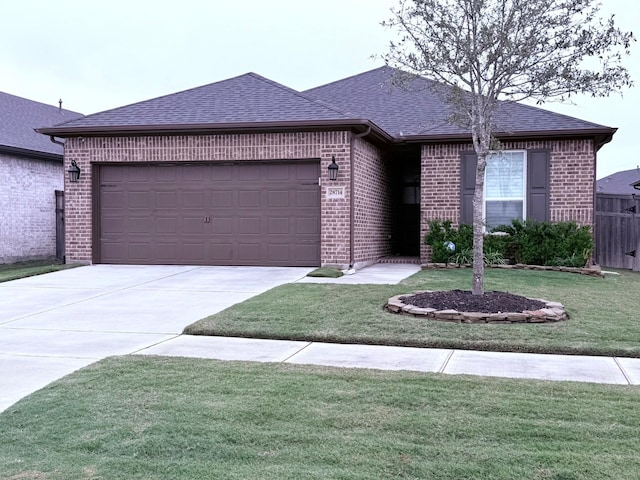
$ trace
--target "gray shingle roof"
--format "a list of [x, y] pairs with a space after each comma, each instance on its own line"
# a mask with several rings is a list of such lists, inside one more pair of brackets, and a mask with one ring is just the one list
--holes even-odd
[[[395, 71], [387, 66], [376, 69], [303, 92], [299, 92], [253, 73], [87, 116], [44, 131], [62, 136], [83, 134], [160, 132], [230, 130], [269, 128], [273, 130], [304, 126], [372, 126], [374, 135], [389, 141], [393, 137], [416, 141], [447, 138], [466, 138], [470, 136], [469, 131], [447, 122], [449, 112], [444, 98], [430, 88], [435, 83], [422, 78], [416, 78], [409, 89], [391, 86], [391, 77]], [[600, 142], [608, 141], [615, 130], [592, 123], [537, 108], [510, 102], [501, 102], [496, 117], [499, 132], [528, 135], [554, 135], [560, 132], [601, 136]]]
[[[305, 91], [305, 94], [323, 101], [336, 105], [352, 114], [370, 119], [393, 136], [420, 136], [465, 135], [470, 131], [448, 122], [449, 110], [442, 94], [438, 94], [432, 87], [436, 84], [424, 78], [416, 78], [404, 87], [392, 86], [391, 79], [396, 70], [389, 67], [382, 67]], [[589, 130], [609, 128], [604, 126], [530, 106], [513, 102], [501, 102], [495, 116], [496, 131], [505, 133]]]
[[51, 142], [49, 138], [34, 131], [35, 128], [50, 127], [82, 116], [82, 114], [64, 109], [60, 110], [57, 106], [49, 105], [5, 93], [0, 92], [0, 148], [17, 149], [48, 154], [63, 155], [62, 147]]
[[639, 190], [635, 189], [632, 185], [640, 180], [640, 166], [633, 169], [617, 172], [601, 179], [597, 180], [596, 185], [596, 189], [597, 193], [623, 195], [640, 194]]
[[64, 127], [179, 125], [197, 125], [212, 124], [286, 122], [345, 119], [345, 115], [337, 109], [325, 105], [294, 90], [253, 73], [248, 73], [237, 77], [130, 105], [94, 114], [66, 123]]

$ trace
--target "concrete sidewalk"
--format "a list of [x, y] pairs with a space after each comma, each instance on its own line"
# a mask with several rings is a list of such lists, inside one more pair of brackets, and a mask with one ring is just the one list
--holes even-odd
[[334, 367], [416, 371], [449, 374], [461, 374], [522, 379], [533, 379], [553, 381], [572, 381], [611, 384], [640, 385], [640, 359], [604, 357], [495, 352], [344, 344], [218, 337], [190, 336], [184, 335], [136, 352], [143, 355], [179, 356], [239, 361], [270, 362], [330, 366]]

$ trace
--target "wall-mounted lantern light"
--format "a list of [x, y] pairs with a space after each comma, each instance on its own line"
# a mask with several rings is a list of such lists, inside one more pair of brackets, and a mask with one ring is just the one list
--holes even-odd
[[329, 176], [330, 180], [335, 181], [337, 178], [339, 167], [336, 162], [335, 160], [335, 156], [332, 156], [332, 163], [328, 166]]
[[69, 181], [73, 183], [77, 183], [79, 181], [81, 170], [77, 165], [75, 160], [71, 160], [71, 165], [67, 171], [69, 176]]

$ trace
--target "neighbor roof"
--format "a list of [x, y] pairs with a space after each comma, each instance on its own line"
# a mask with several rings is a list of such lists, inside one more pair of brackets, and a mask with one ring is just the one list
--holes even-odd
[[53, 143], [50, 139], [37, 133], [34, 129], [42, 127], [48, 127], [80, 117], [82, 114], [68, 110], [5, 93], [0, 91], [0, 150], [46, 157], [62, 159], [63, 150], [61, 146]]
[[[170, 133], [187, 131], [194, 133], [227, 130], [243, 131], [255, 129], [269, 129], [276, 131], [291, 128], [316, 127], [372, 127], [374, 134], [388, 141], [416, 141], [470, 140], [470, 132], [448, 122], [449, 111], [444, 98], [433, 90], [434, 82], [418, 77], [406, 88], [395, 87], [390, 80], [396, 71], [389, 67], [382, 67], [303, 92], [299, 92], [253, 73], [84, 117], [52, 128], [41, 129], [40, 133], [60, 135]], [[496, 117], [499, 133], [516, 137], [571, 136], [595, 136], [599, 145], [610, 141], [615, 129], [536, 108], [511, 102], [501, 102]]]
[[640, 166], [630, 170], [620, 171], [596, 181], [596, 193], [624, 195], [639, 194], [638, 190], [634, 188], [634, 184], [640, 183]]

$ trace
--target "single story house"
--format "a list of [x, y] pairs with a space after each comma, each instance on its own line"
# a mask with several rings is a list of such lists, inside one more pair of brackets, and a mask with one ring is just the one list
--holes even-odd
[[[54, 127], [39, 129], [42, 133], [65, 141], [65, 165], [79, 167], [80, 181], [66, 184], [67, 261], [128, 264], [265, 265], [362, 267], [390, 255], [415, 256], [427, 261], [428, 253], [423, 241], [430, 219], [449, 219], [456, 223], [470, 222], [475, 161], [469, 132], [448, 122], [449, 110], [443, 98], [430, 88], [432, 82], [419, 78], [403, 89], [392, 85], [393, 68], [383, 67], [302, 92], [252, 73], [74, 120]], [[516, 217], [555, 221], [572, 220], [592, 227], [594, 218], [596, 152], [613, 137], [615, 129], [513, 102], [502, 102], [495, 122], [503, 148], [502, 154], [487, 173], [486, 212], [496, 221]]]
[[63, 147], [33, 130], [39, 127], [51, 126], [77, 118], [82, 114], [63, 109], [59, 106], [48, 105], [5, 93], [0, 92], [0, 263], [8, 263], [56, 257], [56, 190], [63, 191], [64, 184]]

